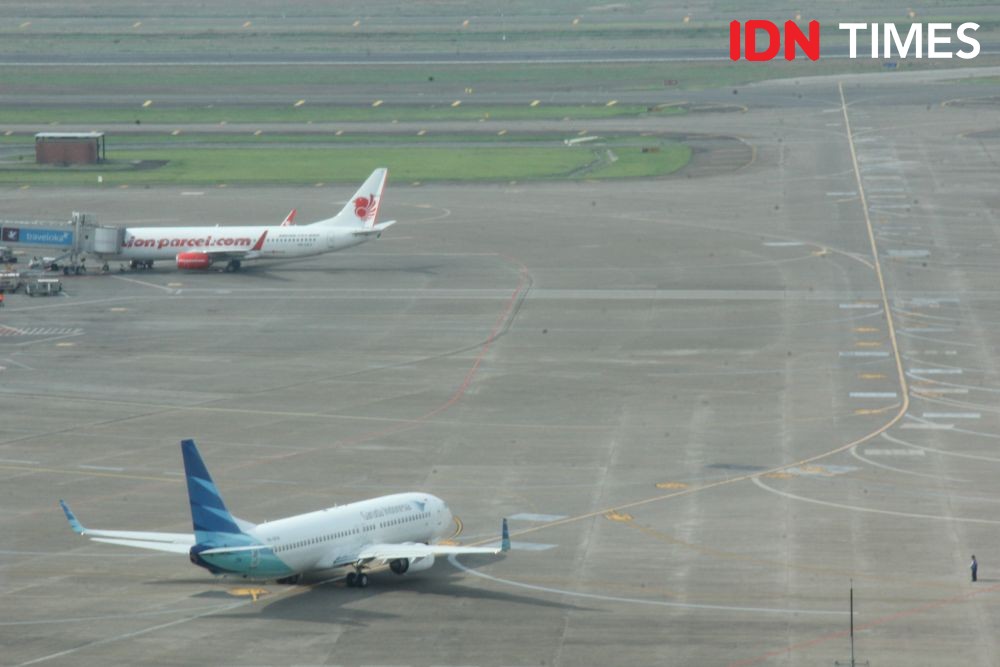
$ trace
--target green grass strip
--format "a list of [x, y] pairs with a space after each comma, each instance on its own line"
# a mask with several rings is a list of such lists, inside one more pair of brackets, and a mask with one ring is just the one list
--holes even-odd
[[667, 115], [685, 113], [681, 107], [668, 107], [652, 112], [645, 105], [562, 105], [548, 106], [543, 104], [533, 107], [526, 103], [522, 105], [494, 105], [488, 106], [465, 104], [458, 106], [395, 106], [388, 103], [378, 107], [364, 106], [317, 106], [209, 107], [159, 108], [155, 106], [131, 109], [53, 108], [26, 109], [9, 107], [0, 109], [0, 124], [55, 124], [50, 131], [59, 131], [58, 124], [93, 124], [97, 130], [103, 124], [157, 124], [180, 125], [197, 124], [310, 123], [363, 122], [476, 121], [480, 119], [502, 121], [569, 119], [592, 119], [637, 116], [648, 113]]
[[[429, 181], [496, 181], [579, 178], [612, 178], [663, 175], [683, 166], [690, 157], [690, 148], [667, 143], [657, 152], [643, 154], [638, 146], [614, 149], [618, 161], [609, 159], [606, 147], [479, 147], [472, 149], [437, 147], [347, 147], [334, 149], [285, 147], [263, 148], [162, 149], [110, 152], [108, 164], [83, 167], [53, 167], [8, 163], [0, 167], [0, 183], [31, 185], [97, 185], [97, 176], [103, 177], [102, 187], [144, 184], [311, 184], [319, 182], [352, 182], [363, 178], [375, 167], [388, 166], [393, 180], [398, 182]], [[164, 166], [150, 169], [136, 169], [132, 160], [167, 161]]]

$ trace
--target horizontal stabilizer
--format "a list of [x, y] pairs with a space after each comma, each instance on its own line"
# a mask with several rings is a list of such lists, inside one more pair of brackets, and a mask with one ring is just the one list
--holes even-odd
[[188, 554], [192, 545], [188, 544], [122, 539], [112, 539], [97, 537], [93, 537], [93, 541], [144, 549], [184, 554]]
[[370, 228], [355, 230], [351, 233], [355, 236], [365, 237], [372, 236], [378, 236], [385, 230], [397, 222], [393, 220], [377, 224]]
[[198, 552], [202, 555], [224, 554], [228, 554], [263, 550], [271, 548], [269, 545], [245, 545], [247, 546], [221, 547], [208, 549]]

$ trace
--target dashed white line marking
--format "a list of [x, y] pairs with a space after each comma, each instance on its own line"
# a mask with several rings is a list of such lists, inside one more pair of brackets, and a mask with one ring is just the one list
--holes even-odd
[[848, 397], [855, 398], [897, 398], [897, 392], [850, 392]]
[[[534, 551], [545, 551], [556, 547], [558, 545], [552, 544], [536, 543], [515, 541], [511, 541], [510, 546], [511, 550]], [[488, 548], [494, 548], [498, 549], [502, 546], [499, 541], [483, 545]]]
[[836, 615], [845, 615], [850, 612], [830, 610], [794, 609], [759, 607], [746, 607], [676, 602], [602, 595], [547, 587], [519, 582], [492, 576], [477, 570], [468, 568], [460, 563], [454, 555], [450, 555], [448, 559], [451, 564], [466, 574], [504, 585], [558, 595], [605, 601], [665, 607], [702, 610], [781, 614]]
[[923, 412], [922, 417], [926, 419], [981, 419], [981, 413], [977, 412]]
[[521, 513], [508, 516], [508, 519], [516, 521], [551, 522], [567, 518], [567, 515], [556, 515], [532, 513]]
[[1000, 521], [986, 519], [922, 514], [880, 509], [876, 508], [849, 505], [810, 498], [782, 491], [766, 485], [757, 477], [752, 477], [753, 483], [763, 490], [794, 500], [852, 511], [887, 515], [908, 518], [927, 519], [932, 520], [995, 525], [1000, 525]]
[[16, 328], [5, 326], [0, 326], [0, 336], [27, 336], [78, 335], [83, 333], [83, 329], [77, 328], [53, 327], [38, 327]]
[[943, 304], [954, 305], [960, 305], [961, 301], [959, 298], [943, 297], [939, 298], [931, 297], [915, 297], [909, 300], [909, 302], [912, 306], [919, 307], [935, 307]]

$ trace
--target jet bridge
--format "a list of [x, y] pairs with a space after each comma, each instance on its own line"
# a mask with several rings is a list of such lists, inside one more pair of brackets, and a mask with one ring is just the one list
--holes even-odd
[[28, 248], [50, 257], [50, 266], [55, 270], [62, 269], [64, 274], [79, 274], [86, 271], [84, 260], [86, 254], [91, 253], [106, 255], [119, 254], [124, 237], [124, 227], [98, 225], [94, 214], [75, 211], [68, 222], [37, 220], [0, 220], [0, 244], [14, 249]]

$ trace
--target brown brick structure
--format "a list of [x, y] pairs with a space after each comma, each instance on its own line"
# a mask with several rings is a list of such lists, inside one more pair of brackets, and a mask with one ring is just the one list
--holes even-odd
[[77, 133], [67, 133], [48, 132], [35, 134], [36, 162], [40, 164], [95, 164], [105, 159], [105, 144], [104, 133], [99, 132]]

